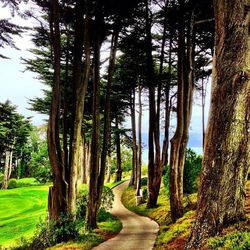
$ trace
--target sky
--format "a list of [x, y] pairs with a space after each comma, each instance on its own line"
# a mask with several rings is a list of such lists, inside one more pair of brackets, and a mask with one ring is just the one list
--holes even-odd
[[[11, 59], [0, 59], [0, 102], [5, 102], [8, 98], [13, 104], [17, 105], [17, 111], [27, 117], [33, 116], [32, 123], [35, 125], [40, 125], [45, 123], [46, 116], [29, 110], [30, 107], [28, 103], [29, 99], [36, 97], [42, 97], [43, 95], [42, 89], [46, 87], [37, 79], [35, 74], [25, 70], [25, 65], [22, 64], [21, 57], [26, 58], [32, 58], [32, 54], [28, 52], [28, 49], [32, 48], [32, 44], [28, 35], [22, 35], [24, 36], [15, 38], [16, 44], [19, 50], [8, 48], [0, 49], [0, 53], [1, 53], [10, 58]], [[202, 145], [201, 106], [201, 97], [195, 92], [195, 96], [190, 129], [190, 136], [188, 146], [200, 154], [202, 154]], [[148, 110], [143, 110], [142, 135], [144, 147], [143, 154], [143, 161], [147, 163], [147, 144], [148, 122]], [[205, 120], [207, 120], [210, 98], [210, 83], [208, 84], [205, 113]], [[0, 13], [1, 18], [9, 16], [8, 10], [1, 8]], [[16, 18], [16, 22], [22, 25], [28, 22], [20, 19], [20, 18]], [[171, 123], [173, 128], [172, 127], [170, 139], [174, 132], [174, 127], [175, 119], [173, 118]], [[123, 126], [127, 127], [131, 127], [130, 122], [130, 118], [128, 118]]]

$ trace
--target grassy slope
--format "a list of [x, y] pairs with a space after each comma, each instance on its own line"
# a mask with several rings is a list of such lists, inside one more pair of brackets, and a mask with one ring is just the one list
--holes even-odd
[[25, 187], [7, 190], [0, 190], [0, 245], [7, 246], [16, 242], [15, 241], [23, 236], [26, 237], [31, 237], [33, 234], [36, 225], [40, 217], [43, 218], [46, 216], [47, 200], [48, 190], [48, 186], [31, 186], [29, 187]]
[[[41, 219], [46, 218], [47, 207], [48, 186], [39, 186], [33, 178], [26, 178], [17, 180], [18, 188], [6, 190], [0, 190], [0, 245], [7, 247], [14, 246], [21, 237], [25, 237], [29, 238], [33, 236], [36, 225], [41, 217]], [[59, 246], [54, 249], [65, 249], [73, 247], [80, 247], [80, 249], [91, 249], [91, 247], [98, 244], [111, 237], [121, 230], [122, 226], [120, 222], [115, 218], [111, 217], [108, 221], [99, 223], [99, 229], [92, 233], [83, 235], [80, 243], [68, 243], [62, 248]], [[114, 183], [107, 184], [111, 189], [124, 181]], [[86, 184], [81, 188], [87, 188]]]
[[[195, 210], [190, 210], [185, 213], [183, 217], [178, 220], [175, 224], [171, 224], [170, 213], [170, 208], [169, 201], [166, 195], [164, 188], [161, 188], [160, 193], [158, 200], [158, 207], [153, 209], [147, 209], [145, 203], [138, 206], [135, 205], [135, 192], [133, 188], [129, 188], [123, 193], [122, 200], [125, 206], [129, 209], [139, 214], [150, 217], [157, 222], [160, 226], [160, 231], [158, 235], [154, 249], [160, 250], [165, 249], [180, 250], [184, 249], [184, 246], [191, 229], [192, 224], [195, 214]], [[233, 249], [237, 250], [244, 249], [250, 249], [250, 234], [249, 221], [246, 221], [230, 227], [225, 229], [222, 236], [209, 239], [209, 246], [203, 249]], [[190, 196], [185, 198], [184, 204], [189, 207], [193, 207], [196, 200], [196, 193]], [[247, 213], [248, 218], [250, 219], [250, 196], [246, 206], [248, 208]], [[250, 194], [250, 180], [248, 183], [248, 194]], [[240, 244], [243, 245], [243, 243], [238, 242], [244, 242], [244, 246], [241, 247]], [[244, 248], [247, 246], [249, 248]]]

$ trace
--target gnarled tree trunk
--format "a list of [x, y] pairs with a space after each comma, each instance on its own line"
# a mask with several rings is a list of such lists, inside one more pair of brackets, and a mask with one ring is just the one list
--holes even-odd
[[223, 227], [244, 217], [245, 190], [245, 186], [247, 178], [247, 173], [250, 166], [250, 145], [249, 141], [250, 107], [250, 44], [249, 27], [250, 23], [249, 0], [215, 0], [214, 3], [216, 28], [215, 51], [213, 70], [213, 82], [211, 104], [204, 151], [203, 168], [201, 176], [201, 184], [199, 191], [197, 214], [186, 249], [199, 249], [203, 241], [221, 231]]

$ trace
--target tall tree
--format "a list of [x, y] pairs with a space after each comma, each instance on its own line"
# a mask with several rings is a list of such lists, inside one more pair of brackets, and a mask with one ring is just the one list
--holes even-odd
[[250, 46], [249, 25], [250, 21], [249, 0], [214, 0], [215, 22], [216, 31], [212, 94], [210, 112], [205, 143], [202, 175], [198, 201], [197, 214], [186, 249], [200, 249], [203, 241], [221, 231], [223, 227], [244, 217], [245, 189], [250, 160], [249, 128], [250, 118], [250, 70], [249, 66], [250, 56]]

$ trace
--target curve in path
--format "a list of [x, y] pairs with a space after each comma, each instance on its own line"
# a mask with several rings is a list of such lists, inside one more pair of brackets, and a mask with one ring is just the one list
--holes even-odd
[[115, 237], [93, 248], [93, 250], [149, 250], [153, 249], [155, 241], [159, 228], [158, 224], [154, 221], [146, 217], [140, 216], [130, 211], [124, 207], [121, 201], [121, 197], [123, 192], [128, 184], [128, 180], [113, 189], [115, 197], [113, 208], [111, 211], [111, 214], [117, 217], [121, 220], [123, 227], [119, 234]]

